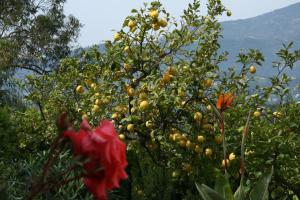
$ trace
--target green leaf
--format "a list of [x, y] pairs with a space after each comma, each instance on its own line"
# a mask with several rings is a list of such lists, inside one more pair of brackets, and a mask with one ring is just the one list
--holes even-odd
[[244, 200], [246, 196], [246, 193], [243, 185], [241, 184], [238, 188], [234, 194], [234, 199], [237, 200]]
[[203, 184], [201, 185], [197, 185], [199, 184], [195, 183], [196, 185], [196, 187], [200, 195], [203, 200], [226, 200], [223, 197], [219, 195], [216, 191], [209, 187]]
[[250, 194], [250, 200], [255, 200], [268, 199], [268, 188], [273, 172], [273, 165], [271, 168], [266, 171], [267, 172], [263, 174], [260, 180], [259, 180], [251, 191]]
[[132, 13], [136, 13], [139, 12], [135, 9], [132, 9], [131, 12]]
[[229, 179], [224, 176], [220, 174], [218, 176], [217, 174], [215, 185], [215, 191], [220, 195], [227, 200], [234, 200], [234, 199], [230, 184], [228, 180]]

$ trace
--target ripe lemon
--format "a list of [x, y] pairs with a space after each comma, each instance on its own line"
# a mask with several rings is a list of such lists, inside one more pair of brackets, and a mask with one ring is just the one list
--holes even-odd
[[258, 111], [256, 111], [252, 114], [256, 117], [260, 117], [261, 115], [262, 114]]
[[100, 97], [100, 93], [98, 92], [93, 95], [96, 97]]
[[159, 22], [158, 22], [161, 27], [165, 27], [169, 24], [168, 23], [165, 19], [160, 19]]
[[90, 86], [90, 88], [95, 89], [97, 88], [97, 85], [95, 83], [91, 83]]
[[251, 74], [252, 74], [256, 73], [256, 67], [254, 66], [250, 66], [249, 71]]
[[201, 143], [203, 143], [205, 141], [205, 137], [202, 135], [198, 135], [197, 137], [197, 141]]
[[119, 114], [117, 113], [113, 113], [111, 117], [113, 119], [117, 119], [119, 116]]
[[193, 143], [189, 140], [187, 140], [186, 143], [186, 147], [190, 149], [193, 147]]
[[186, 140], [187, 140], [187, 134], [182, 134], [181, 137], [181, 139]]
[[199, 154], [203, 152], [203, 148], [202, 148], [198, 145], [196, 145], [194, 151]]
[[121, 38], [121, 34], [119, 33], [115, 33], [114, 38], [115, 41], [119, 41]]
[[149, 12], [149, 16], [154, 19], [158, 18], [159, 14], [158, 10], [152, 10]]
[[180, 172], [177, 170], [176, 170], [172, 172], [172, 177], [175, 178], [179, 177], [180, 176]]
[[141, 102], [139, 106], [140, 109], [142, 110], [146, 110], [149, 106], [149, 105], [148, 101], [145, 100]]
[[[230, 163], [230, 162], [227, 158], [226, 160], [226, 166], [229, 167]], [[225, 168], [225, 160], [223, 158], [222, 163], [222, 167]]]
[[182, 147], [185, 147], [186, 145], [186, 140], [183, 140], [183, 139], [179, 141], [179, 145]]
[[207, 79], [203, 81], [204, 86], [207, 88], [211, 87], [213, 82], [213, 80], [211, 79]]
[[163, 76], [163, 82], [165, 83], [169, 83], [171, 79], [171, 77], [169, 73], [165, 73]]
[[221, 144], [223, 142], [223, 138], [222, 135], [218, 134], [219, 135], [216, 135], [214, 139], [216, 144]]
[[173, 133], [173, 141], [179, 141], [181, 139], [181, 135], [179, 133], [175, 133], [174, 135]]
[[153, 25], [152, 23], [152, 28], [156, 31], [160, 29], [160, 25], [158, 23], [154, 23]]
[[150, 121], [146, 121], [146, 127], [148, 128], [152, 128], [153, 127], [153, 123]]
[[229, 158], [230, 161], [232, 161], [236, 159], [236, 155], [234, 153], [230, 153]]
[[130, 51], [130, 47], [129, 46], [125, 46], [123, 50], [126, 52], [129, 52]]
[[125, 138], [125, 135], [123, 134], [119, 134], [119, 139], [123, 140], [124, 142]]
[[84, 92], [84, 87], [80, 85], [76, 87], [76, 92], [79, 94], [83, 94]]
[[134, 130], [134, 124], [129, 124], [127, 125], [127, 129], [129, 132], [133, 132]]
[[208, 111], [212, 111], [212, 106], [211, 105], [207, 105], [207, 107], [206, 107]]
[[134, 89], [130, 87], [130, 88], [127, 89], [127, 92], [128, 96], [132, 97], [134, 94]]
[[212, 149], [208, 148], [206, 148], [205, 151], [205, 155], [207, 156], [211, 156], [213, 153]]
[[195, 112], [194, 115], [194, 120], [199, 121], [201, 121], [202, 117], [202, 114], [199, 112]]
[[100, 109], [101, 108], [97, 105], [94, 105], [92, 109], [93, 112], [98, 112]]
[[131, 29], [135, 27], [136, 26], [136, 22], [132, 20], [131, 19], [128, 23], [128, 27]]
[[95, 101], [95, 105], [96, 105], [100, 106], [102, 102], [101, 103], [101, 99], [96, 99]]
[[273, 115], [278, 118], [282, 117], [284, 115], [280, 112], [275, 111], [274, 113], [273, 111]]

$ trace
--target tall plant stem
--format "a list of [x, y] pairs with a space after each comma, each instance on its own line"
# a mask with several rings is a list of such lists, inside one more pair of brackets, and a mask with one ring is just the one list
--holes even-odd
[[226, 160], [227, 150], [226, 142], [225, 133], [225, 124], [224, 115], [222, 112], [221, 115], [222, 120], [220, 122], [221, 133], [223, 140], [223, 157], [225, 165], [225, 176], [227, 173], [227, 158]]

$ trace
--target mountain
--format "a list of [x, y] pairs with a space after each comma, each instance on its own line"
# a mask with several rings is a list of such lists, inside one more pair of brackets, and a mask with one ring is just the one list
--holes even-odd
[[[261, 50], [265, 58], [265, 61], [262, 68], [258, 68], [258, 73], [264, 76], [269, 76], [274, 70], [272, 67], [272, 61], [278, 60], [276, 53], [282, 46], [283, 43], [294, 42], [294, 49], [300, 49], [300, 2], [295, 4], [252, 18], [239, 20], [221, 22], [223, 30], [222, 33], [223, 37], [221, 40], [221, 51], [228, 51], [230, 55], [228, 60], [222, 67], [235, 65], [236, 56], [240, 51], [241, 49], [245, 50], [252, 48]], [[297, 65], [292, 72], [288, 72], [298, 79], [300, 79], [300, 63], [297, 63]]]

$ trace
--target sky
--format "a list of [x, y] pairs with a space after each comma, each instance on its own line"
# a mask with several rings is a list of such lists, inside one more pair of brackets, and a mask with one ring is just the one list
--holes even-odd
[[[152, 2], [148, 0], [67, 0], [65, 7], [65, 13], [68, 15], [72, 14], [79, 19], [83, 26], [78, 40], [76, 45], [85, 47], [102, 42], [106, 40], [111, 40], [114, 34], [113, 30], [119, 30], [126, 16], [130, 14], [131, 9], [135, 8], [139, 8], [143, 6], [143, 2]], [[300, 0], [223, 0], [223, 4], [232, 12], [232, 16], [229, 18], [224, 16], [220, 18], [221, 21], [228, 20], [243, 19], [252, 17], [299, 2]], [[182, 14], [183, 9], [185, 9], [189, 3], [193, 2], [193, 0], [159, 0], [170, 14], [178, 19]], [[206, 2], [202, 0], [203, 4]]]

